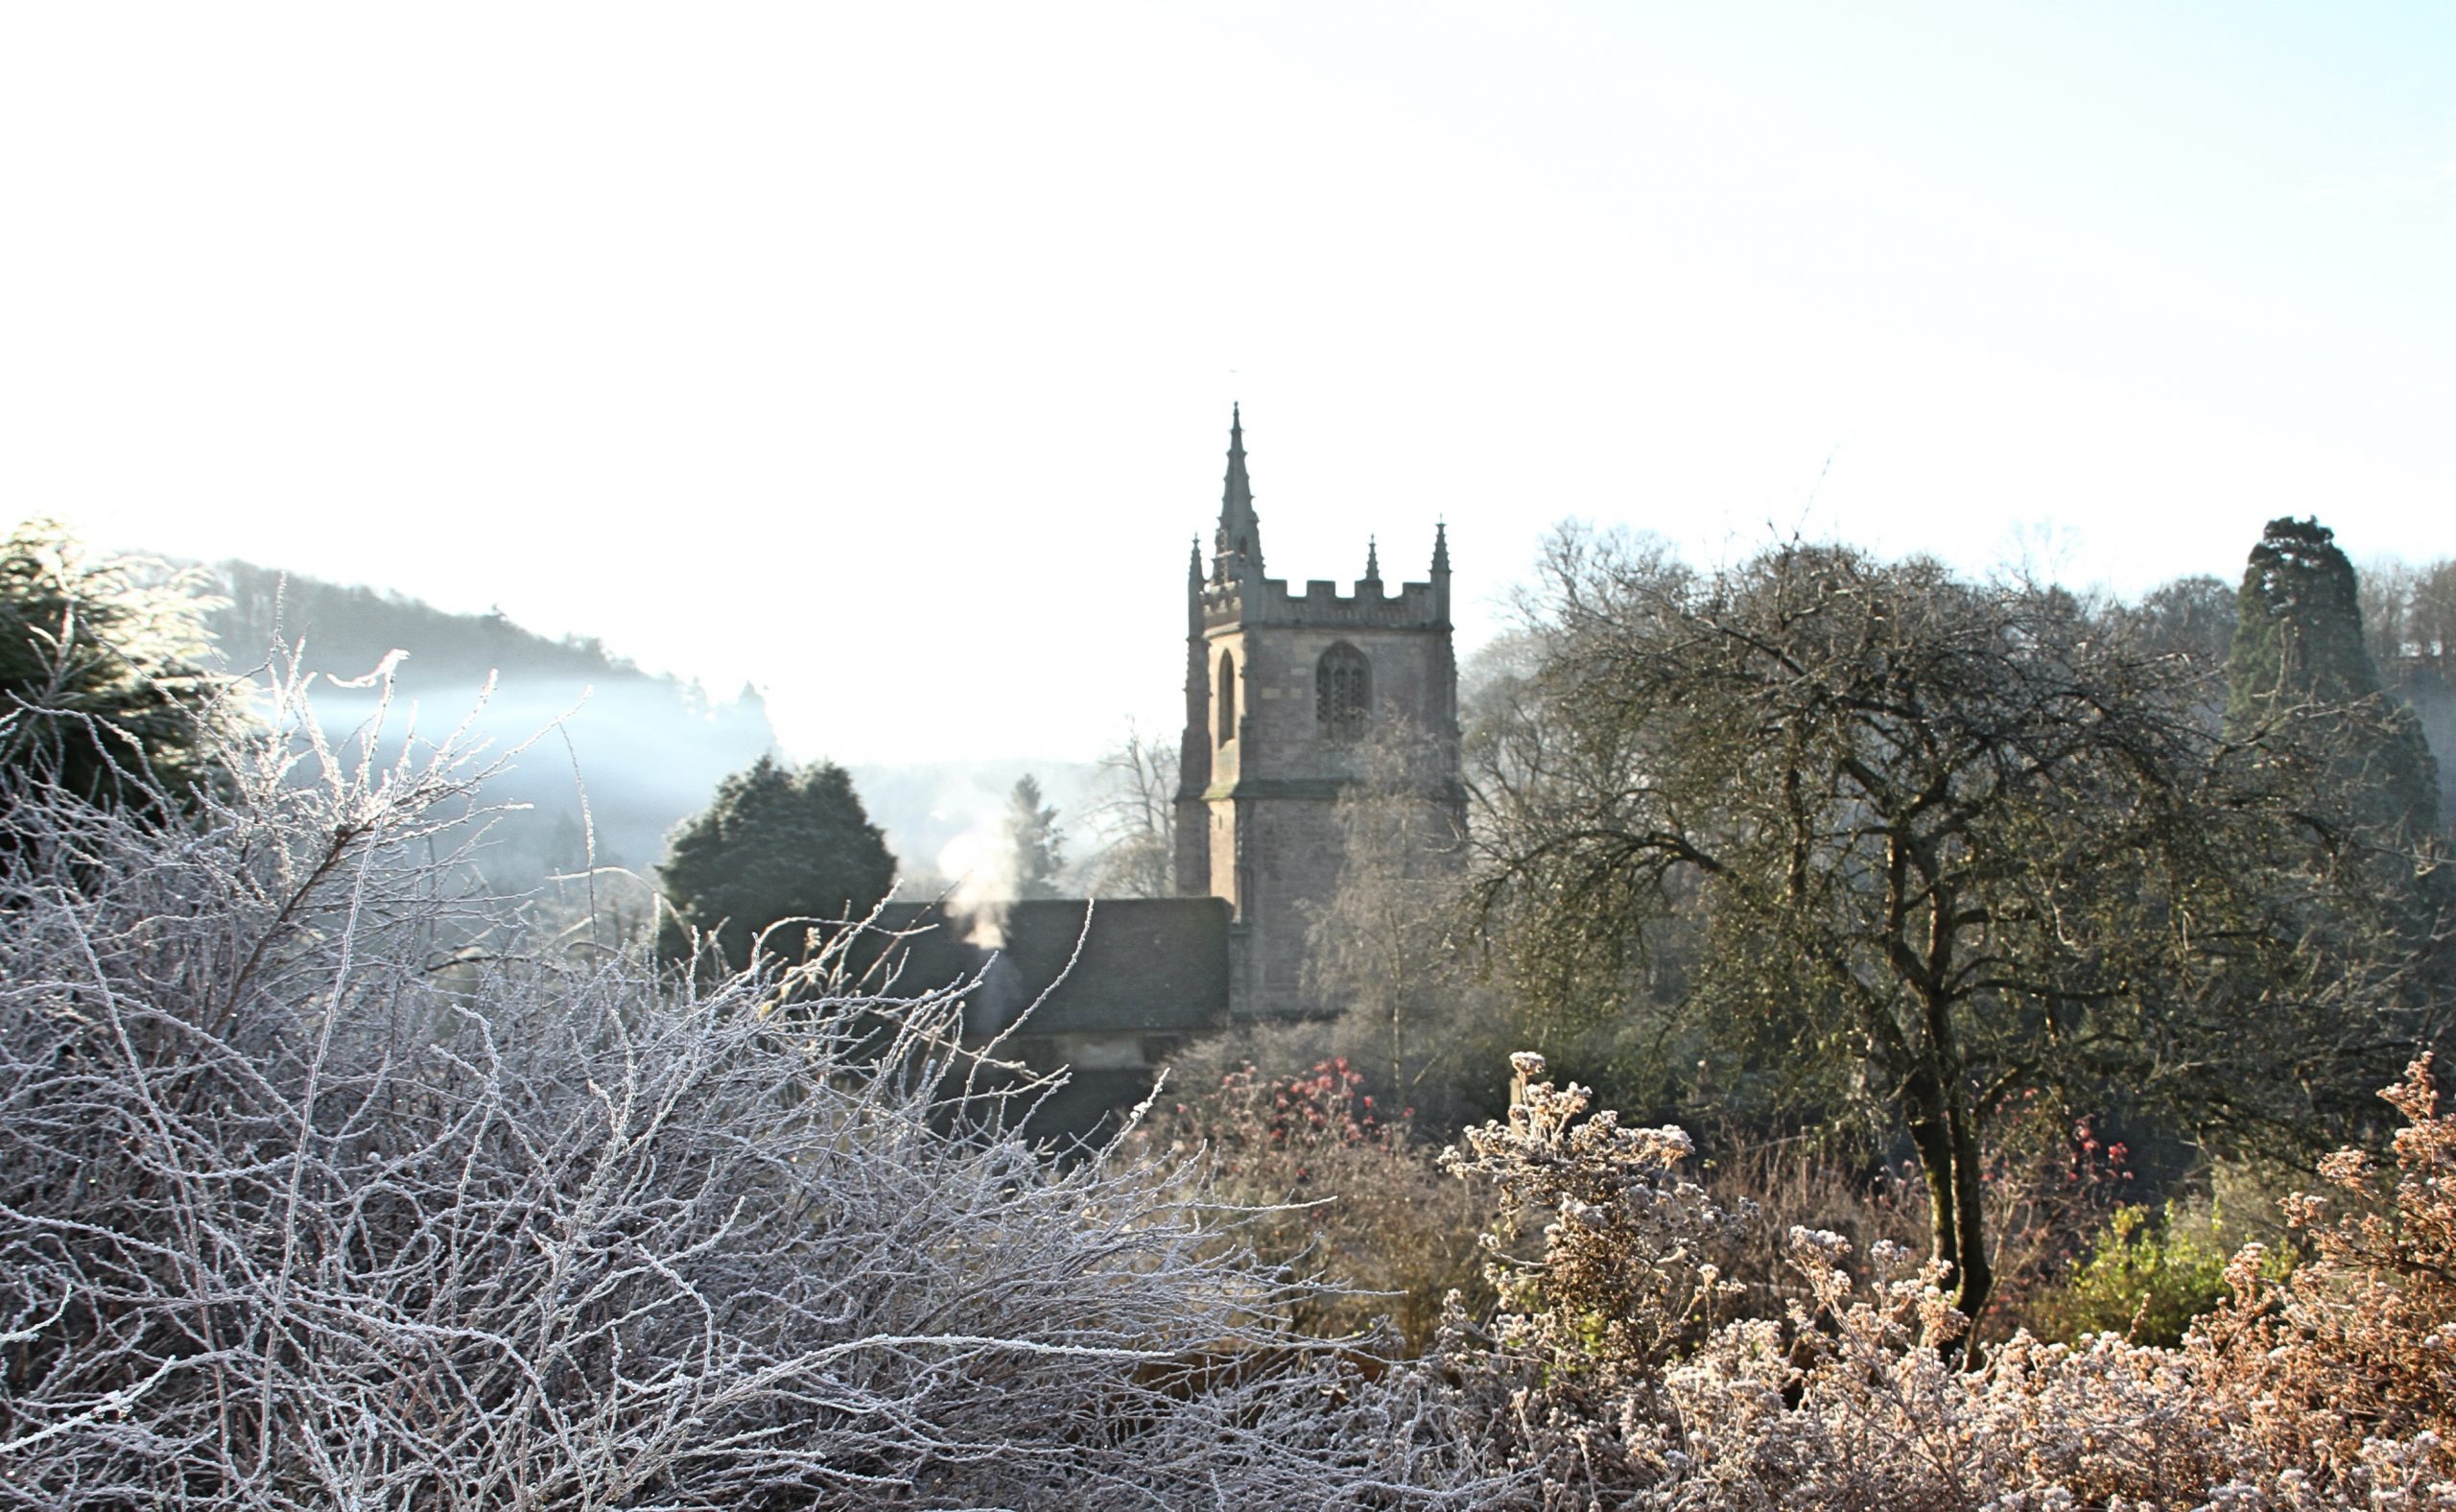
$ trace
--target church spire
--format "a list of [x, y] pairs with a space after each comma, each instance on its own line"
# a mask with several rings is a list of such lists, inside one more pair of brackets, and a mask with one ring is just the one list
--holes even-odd
[[1246, 576], [1262, 577], [1263, 565], [1259, 540], [1259, 527], [1248, 480], [1241, 433], [1240, 406], [1232, 405], [1232, 425], [1221, 513], [1215, 544], [1215, 577], [1222, 579]]
[[1363, 578], [1364, 581], [1375, 582], [1381, 581], [1381, 572], [1378, 560], [1378, 538], [1368, 535], [1368, 557]]

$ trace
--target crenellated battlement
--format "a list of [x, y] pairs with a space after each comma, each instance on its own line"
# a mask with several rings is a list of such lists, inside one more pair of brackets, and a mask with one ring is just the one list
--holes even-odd
[[[1175, 814], [1176, 883], [1181, 894], [1222, 898], [1230, 907], [1231, 1014], [1235, 1017], [1298, 1017], [1329, 1011], [1307, 979], [1310, 931], [1338, 886], [1344, 844], [1337, 804], [1371, 771], [1375, 751], [1423, 748], [1432, 765], [1417, 797], [1454, 831], [1464, 820], [1464, 797], [1457, 774], [1456, 673], [1450, 619], [1452, 576], [1445, 528], [1434, 525], [1427, 581], [1384, 581], [1378, 539], [1364, 541], [1362, 576], [1351, 582], [1314, 579], [1298, 585], [1267, 576], [1244, 452], [1240, 412], [1234, 410], [1218, 523], [1207, 563], [1199, 540], [1189, 553], [1186, 704]], [[1423, 862], [1436, 866], [1456, 848], [1443, 841]]]
[[1286, 579], [1248, 579], [1206, 585], [1201, 590], [1202, 622], [1206, 631], [1235, 625], [1288, 625], [1428, 629], [1446, 629], [1446, 608], [1431, 582], [1402, 582], [1394, 594], [1382, 579], [1357, 579], [1352, 593], [1341, 593], [1333, 579], [1309, 579], [1302, 594], [1293, 593]]

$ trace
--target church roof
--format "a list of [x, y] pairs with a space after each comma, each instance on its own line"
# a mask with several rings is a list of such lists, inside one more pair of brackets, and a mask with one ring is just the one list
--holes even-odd
[[1229, 1014], [1228, 903], [1216, 897], [1162, 899], [1033, 900], [1008, 905], [1003, 948], [993, 951], [964, 938], [973, 922], [950, 917], [940, 905], [892, 904], [883, 907], [877, 926], [905, 937], [889, 952], [898, 994], [971, 983], [964, 1016], [967, 1037], [980, 1038], [1005, 1028], [1027, 1007], [1032, 1009], [1026, 1032], [1042, 1035], [1116, 1032], [1186, 1033], [1224, 1028]]

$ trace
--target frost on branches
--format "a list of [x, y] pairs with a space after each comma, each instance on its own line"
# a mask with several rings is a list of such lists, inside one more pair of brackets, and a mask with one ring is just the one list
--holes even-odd
[[1681, 1132], [1626, 1128], [1524, 1056], [1511, 1118], [1468, 1132], [1448, 1169], [1496, 1187], [1505, 1219], [1485, 1244], [1500, 1302], [1488, 1319], [1452, 1303], [1428, 1359], [1362, 1372], [1289, 1327], [1310, 1285], [1221, 1240], [1189, 1170], [1129, 1153], [1061, 1166], [1014, 1142], [1005, 1094], [976, 1092], [954, 998], [858, 996], [820, 960], [697, 983], [632, 953], [551, 948], [462, 885], [461, 853], [485, 817], [473, 775], [449, 743], [388, 767], [329, 749], [298, 720], [215, 757], [229, 776], [175, 823], [93, 806], [24, 770], [0, 780], [0, 1508], [2456, 1508], [2456, 1120], [2437, 1112], [2425, 1063], [2388, 1095], [2406, 1121], [2392, 1176], [2349, 1154], [2326, 1165], [2327, 1194], [2290, 1205], [2314, 1256], [2281, 1281], [2238, 1256], [2230, 1299], [2169, 1351], [2101, 1335], [2066, 1347], [2017, 1336], [1975, 1373], [1956, 1366], [1944, 1276], [1888, 1250], [1859, 1278], [1832, 1235], [1793, 1234], [1808, 1297], [1783, 1318], [1745, 1317], [1713, 1258], [1742, 1223], [1684, 1178]]
[[[1533, 1361], [1547, 1378], [1582, 1377], [1604, 1390], [1642, 1384], [1703, 1333], [1716, 1297], [1735, 1293], [1709, 1257], [1715, 1246], [1734, 1238], [1749, 1215], [1723, 1212], [1677, 1169], [1694, 1151], [1685, 1130], [1624, 1128], [1609, 1109], [1586, 1118], [1590, 1089], [1543, 1081], [1544, 1058], [1522, 1051], [1511, 1058], [1519, 1078], [1507, 1121], [1464, 1130], [1462, 1147], [1445, 1153], [1445, 1169], [1491, 1180], [1500, 1190], [1503, 1222], [1486, 1240], [1493, 1284], [1502, 1302], [1491, 1333], [1496, 1355]], [[1541, 1258], [1529, 1264], [1509, 1259], [1505, 1247], [1538, 1218], [1544, 1219]]]
[[1365, 1383], [1277, 1324], [1280, 1282], [1208, 1241], [1167, 1170], [1125, 1163], [1061, 1169], [1003, 1135], [999, 1101], [966, 1093], [954, 1000], [851, 998], [818, 967], [695, 984], [633, 956], [533, 948], [499, 906], [465, 894], [456, 859], [484, 816], [471, 771], [450, 745], [390, 767], [323, 747], [294, 704], [283, 728], [225, 756], [234, 780], [188, 823], [144, 826], [27, 777], [0, 791], [0, 1507], [739, 1508], [1480, 1506], [1504, 1499], [1503, 1476], [1465, 1466], [1451, 1396], [1422, 1379]]

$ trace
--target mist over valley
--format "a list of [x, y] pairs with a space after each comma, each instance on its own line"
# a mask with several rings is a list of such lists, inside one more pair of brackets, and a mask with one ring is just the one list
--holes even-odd
[[[592, 832], [596, 865], [625, 868], [649, 881], [674, 826], [705, 806], [720, 779], [783, 747], [756, 688], [717, 696], [691, 679], [646, 672], [593, 638], [539, 636], [501, 615], [453, 614], [402, 592], [336, 583], [233, 560], [213, 569], [227, 602], [208, 618], [224, 665], [235, 672], [285, 664], [295, 648], [319, 728], [338, 744], [383, 714], [382, 760], [396, 758], [405, 739], [437, 737], [462, 724], [508, 761], [487, 791], [494, 801], [519, 806], [496, 819], [480, 863], [491, 886], [522, 891], [587, 864]], [[995, 823], [1018, 779], [1032, 774], [1063, 817], [1086, 809], [1098, 767], [1088, 762], [993, 755], [976, 759], [847, 766], [866, 808], [901, 863], [899, 895], [928, 900], [955, 884], [939, 863], [950, 843]], [[396, 650], [407, 653], [389, 662], [390, 696], [374, 675]]]

